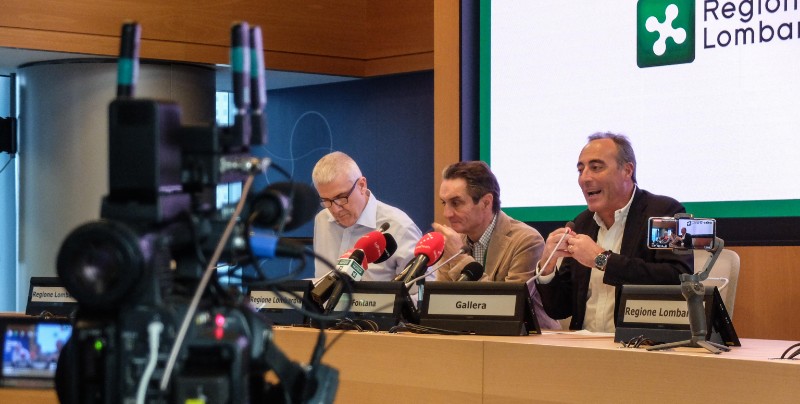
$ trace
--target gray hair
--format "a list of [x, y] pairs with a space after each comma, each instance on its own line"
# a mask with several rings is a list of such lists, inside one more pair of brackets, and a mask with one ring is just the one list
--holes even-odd
[[598, 132], [588, 136], [588, 142], [601, 139], [609, 139], [613, 141], [617, 148], [617, 162], [620, 167], [627, 163], [632, 163], [633, 169], [632, 180], [634, 184], [637, 184], [636, 175], [636, 166], [637, 168], [636, 160], [632, 145], [630, 141], [625, 135], [612, 133], [613, 132]]
[[362, 176], [361, 171], [355, 161], [349, 156], [343, 152], [335, 151], [323, 156], [316, 164], [312, 172], [312, 180], [315, 186], [322, 184], [327, 184], [336, 180], [339, 175], [344, 175], [348, 177], [350, 181], [354, 181]]

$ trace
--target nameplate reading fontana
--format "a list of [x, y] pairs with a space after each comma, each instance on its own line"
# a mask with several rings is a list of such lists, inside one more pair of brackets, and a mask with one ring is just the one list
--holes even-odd
[[687, 303], [683, 300], [637, 300], [629, 299], [625, 302], [624, 311], [624, 323], [643, 323], [684, 325], [689, 324], [689, 317]]
[[[350, 312], [373, 313], [378, 313], [393, 314], [396, 296], [394, 293], [353, 293], [353, 302], [350, 308]], [[347, 296], [343, 295], [334, 310], [340, 312], [345, 310], [347, 303]]]
[[77, 303], [77, 302], [64, 287], [54, 286], [34, 286], [31, 295], [31, 302], [63, 303]]
[[259, 310], [266, 309], [290, 309], [294, 307], [301, 307], [303, 302], [301, 298], [296, 297], [290, 294], [279, 294], [272, 291], [251, 291], [250, 296], [250, 303]]
[[429, 296], [428, 309], [428, 315], [459, 315], [482, 316], [514, 316], [516, 307], [517, 295], [466, 295], [444, 294], [433, 294]]

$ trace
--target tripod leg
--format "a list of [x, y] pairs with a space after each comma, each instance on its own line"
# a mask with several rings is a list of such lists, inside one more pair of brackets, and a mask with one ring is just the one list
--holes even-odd
[[685, 341], [680, 341], [668, 343], [661, 344], [645, 348], [648, 351], [661, 350], [674, 348], [681, 347], [691, 347], [693, 341], [689, 340], [683, 340]]
[[727, 352], [731, 350], [729, 347], [709, 341], [702, 340], [704, 341], [697, 341], [697, 344], [715, 354], [719, 354], [724, 351]]

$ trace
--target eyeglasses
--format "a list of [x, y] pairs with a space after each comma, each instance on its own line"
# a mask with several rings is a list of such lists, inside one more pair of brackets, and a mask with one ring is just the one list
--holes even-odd
[[358, 178], [353, 184], [347, 195], [341, 197], [337, 197], [333, 199], [320, 198], [320, 205], [324, 208], [330, 208], [334, 204], [340, 207], [342, 207], [348, 203], [348, 198], [353, 192], [358, 182], [361, 178]]

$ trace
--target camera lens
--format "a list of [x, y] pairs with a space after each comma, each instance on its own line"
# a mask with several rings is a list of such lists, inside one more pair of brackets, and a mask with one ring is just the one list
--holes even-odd
[[139, 238], [131, 229], [120, 223], [102, 220], [82, 225], [69, 234], [60, 248], [57, 259], [57, 272], [64, 286], [81, 305], [99, 311], [108, 311], [118, 309], [117, 305], [129, 294], [140, 278], [145, 268], [144, 264], [145, 260], [139, 246]]

